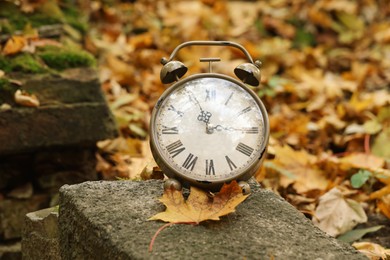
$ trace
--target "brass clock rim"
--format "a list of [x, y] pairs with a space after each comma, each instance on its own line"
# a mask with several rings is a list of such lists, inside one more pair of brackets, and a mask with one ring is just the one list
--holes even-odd
[[[263, 103], [254, 91], [243, 83], [234, 78], [223, 74], [213, 73], [204, 73], [200, 74], [195, 74], [178, 81], [168, 88], [160, 97], [153, 109], [150, 121], [150, 127], [149, 131], [151, 152], [156, 162], [163, 172], [168, 177], [177, 179], [182, 183], [184, 187], [188, 187], [191, 185], [206, 189], [212, 191], [218, 191], [223, 184], [232, 181], [232, 180], [243, 181], [247, 180], [255, 174], [262, 162], [266, 154], [269, 137], [269, 121], [266, 109]], [[184, 84], [192, 80], [199, 79], [202, 78], [218, 78], [226, 80], [236, 84], [242, 88], [251, 95], [259, 107], [263, 117], [264, 129], [264, 141], [260, 148], [260, 157], [257, 162], [252, 164], [247, 167], [240, 173], [230, 178], [227, 178], [223, 180], [198, 180], [190, 177], [179, 172], [163, 160], [163, 155], [157, 143], [157, 134], [155, 127], [157, 113], [164, 101], [171, 93]]]

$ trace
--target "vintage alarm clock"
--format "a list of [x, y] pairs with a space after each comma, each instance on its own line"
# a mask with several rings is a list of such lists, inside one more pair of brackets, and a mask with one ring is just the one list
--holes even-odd
[[[249, 186], [245, 181], [254, 175], [261, 165], [266, 153], [269, 135], [269, 125], [267, 113], [263, 104], [254, 91], [246, 85], [258, 86], [260, 81], [260, 61], [254, 62], [244, 47], [234, 42], [222, 41], [190, 41], [177, 46], [172, 53], [169, 59], [162, 58], [163, 67], [160, 74], [162, 83], [167, 84], [175, 82], [172, 86], [166, 89], [156, 104], [151, 115], [150, 130], [150, 140], [151, 150], [156, 162], [161, 169], [169, 178], [165, 185], [181, 189], [181, 184], [185, 187], [196, 186], [209, 191], [218, 191], [223, 184], [237, 180], [247, 193]], [[209, 62], [209, 73], [202, 73], [193, 75], [180, 79], [187, 71], [187, 67], [181, 62], [173, 60], [180, 49], [191, 45], [232, 47], [242, 50], [249, 62], [235, 68], [234, 73], [241, 81], [229, 76], [212, 72], [212, 62], [220, 61], [220, 58], [203, 58], [199, 60]]]

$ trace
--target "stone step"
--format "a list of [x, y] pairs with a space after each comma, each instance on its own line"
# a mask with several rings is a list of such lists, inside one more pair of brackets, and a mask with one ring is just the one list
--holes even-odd
[[187, 225], [174, 225], [162, 231], [155, 241], [152, 253], [148, 251], [149, 244], [155, 233], [165, 223], [157, 221], [148, 221], [147, 219], [159, 212], [163, 211], [164, 207], [157, 199], [163, 194], [162, 181], [123, 181], [107, 182], [87, 182], [80, 184], [63, 186], [60, 191], [60, 209], [59, 220], [60, 248], [62, 259], [338, 259], [366, 259], [366, 257], [351, 247], [327, 235], [316, 227], [302, 214], [284, 200], [270, 191], [262, 189], [256, 184], [252, 184], [252, 193], [243, 203], [238, 206], [235, 213], [222, 217], [222, 221], [208, 221], [197, 226]]
[[0, 155], [17, 154], [36, 151], [57, 146], [94, 146], [97, 141], [116, 137], [118, 134], [115, 122], [105, 100], [98, 81], [96, 71], [89, 69], [74, 69], [64, 72], [60, 75], [19, 75], [18, 79], [21, 83], [20, 88], [37, 96], [41, 104], [38, 108], [24, 107], [16, 104], [13, 100], [13, 96], [9, 93], [9, 103], [12, 109], [0, 110]]
[[105, 103], [80, 103], [67, 105], [39, 107], [34, 109], [28, 108], [17, 108], [0, 112], [0, 143], [5, 145], [0, 145], [0, 155], [18, 153], [33, 152], [42, 148], [74, 146], [95, 146], [97, 141], [115, 137], [117, 134], [117, 130]]

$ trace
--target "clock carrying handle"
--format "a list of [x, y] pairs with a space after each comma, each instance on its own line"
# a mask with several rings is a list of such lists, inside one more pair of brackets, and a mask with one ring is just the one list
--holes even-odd
[[242, 51], [250, 62], [255, 65], [256, 65], [247, 50], [241, 45], [240, 44], [228, 41], [189, 41], [181, 44], [176, 47], [171, 54], [167, 62], [172, 61], [176, 55], [179, 50], [185, 47], [190, 46], [196, 45], [199, 46], [224, 46], [233, 47], [238, 49]]
[[[160, 73], [160, 78], [162, 83], [166, 84], [171, 83], [178, 80], [187, 72], [187, 68], [182, 62], [178, 61], [173, 61], [178, 51], [183, 48], [189, 46], [197, 45], [198, 46], [225, 46], [237, 48], [243, 52], [249, 61], [251, 63], [246, 63], [242, 64], [235, 68], [234, 72], [238, 78], [242, 80], [243, 82], [252, 86], [259, 86], [261, 76], [260, 72], [261, 62], [257, 60], [254, 62], [247, 50], [240, 44], [228, 41], [189, 41], [181, 44], [176, 47], [168, 59], [164, 58], [161, 59], [161, 62], [164, 66]], [[201, 60], [202, 61], [209, 61], [210, 63], [218, 60], [209, 59]], [[211, 71], [211, 64], [210, 66], [210, 73]]]

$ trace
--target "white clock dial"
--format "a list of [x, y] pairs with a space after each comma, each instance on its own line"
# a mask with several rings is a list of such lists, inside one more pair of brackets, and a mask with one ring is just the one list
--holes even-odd
[[264, 109], [248, 91], [233, 81], [223, 77], [197, 77], [173, 88], [165, 97], [161, 99], [156, 112], [153, 128], [155, 146], [162, 160], [178, 174], [197, 181], [221, 181], [233, 179], [258, 163], [265, 150], [266, 132], [264, 113]]

